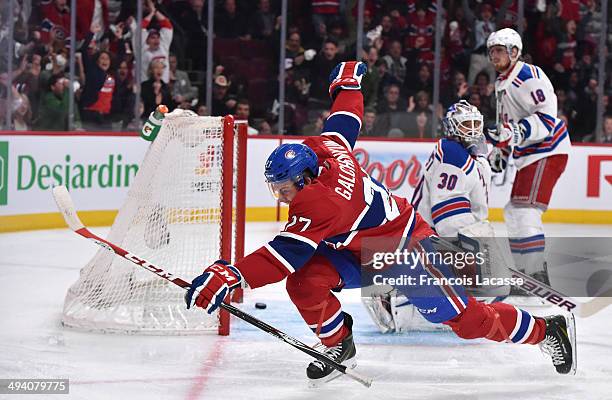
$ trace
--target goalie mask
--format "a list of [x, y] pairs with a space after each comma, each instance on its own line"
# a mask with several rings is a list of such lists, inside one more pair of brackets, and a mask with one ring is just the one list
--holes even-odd
[[463, 142], [470, 144], [480, 142], [484, 136], [483, 131], [483, 116], [477, 108], [464, 100], [452, 105], [448, 110], [443, 121], [445, 133], [448, 137], [454, 137], [459, 139]]

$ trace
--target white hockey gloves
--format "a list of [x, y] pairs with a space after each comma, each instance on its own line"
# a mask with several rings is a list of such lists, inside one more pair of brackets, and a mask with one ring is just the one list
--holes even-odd
[[486, 136], [492, 142], [495, 147], [503, 147], [501, 148], [518, 146], [524, 141], [524, 127], [523, 125], [510, 122], [505, 122], [498, 127], [491, 129], [487, 129]]

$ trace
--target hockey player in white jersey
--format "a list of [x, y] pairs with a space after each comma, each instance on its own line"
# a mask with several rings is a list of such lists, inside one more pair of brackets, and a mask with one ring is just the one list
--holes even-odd
[[487, 130], [486, 135], [495, 148], [489, 157], [494, 172], [503, 172], [510, 154], [518, 172], [515, 177], [510, 200], [504, 208], [504, 215], [510, 241], [510, 247], [514, 257], [516, 266], [544, 283], [549, 283], [544, 256], [545, 241], [542, 216], [549, 203], [554, 186], [566, 167], [569, 149], [571, 145], [566, 124], [557, 117], [557, 99], [551, 82], [539, 67], [520, 61], [522, 43], [520, 35], [512, 29], [506, 28], [492, 33], [486, 41], [490, 60], [499, 74], [495, 84], [497, 105], [497, 124], [495, 129]]
[[449, 108], [443, 121], [444, 125], [445, 137], [438, 141], [426, 164], [424, 173], [416, 187], [411, 203], [419, 213], [436, 231], [442, 237], [457, 237], [460, 229], [485, 221], [488, 213], [488, 195], [491, 177], [491, 170], [486, 157], [486, 145], [484, 149], [483, 117], [477, 108], [462, 100]]
[[[463, 100], [449, 107], [443, 121], [445, 137], [438, 140], [425, 166], [424, 172], [417, 185], [411, 202], [414, 208], [436, 231], [439, 236], [451, 240], [466, 240], [471, 237], [481, 241], [487, 241], [489, 246], [494, 248], [495, 262], [490, 261], [481, 271], [488, 276], [508, 277], [509, 253], [504, 260], [503, 250], [495, 242], [493, 228], [487, 220], [488, 212], [488, 196], [491, 179], [491, 170], [486, 156], [487, 150], [483, 128], [483, 116], [476, 107]], [[402, 295], [392, 291], [363, 298], [364, 304], [380, 330], [384, 332], [427, 329], [432, 329]], [[498, 287], [477, 287], [467, 288], [481, 301], [486, 300], [490, 302], [507, 295], [510, 289], [507, 285]], [[444, 329], [443, 325], [437, 329]]]

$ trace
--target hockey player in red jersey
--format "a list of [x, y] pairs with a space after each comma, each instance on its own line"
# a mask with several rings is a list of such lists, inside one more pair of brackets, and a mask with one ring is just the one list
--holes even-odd
[[[289, 219], [282, 232], [267, 244], [233, 265], [223, 260], [216, 261], [194, 280], [185, 298], [188, 307], [199, 306], [212, 313], [230, 290], [239, 286], [243, 280], [253, 289], [285, 279], [289, 296], [304, 320], [324, 345], [326, 354], [339, 362], [353, 366], [356, 352], [352, 331], [352, 317], [343, 310], [333, 291], [361, 287], [362, 240], [366, 238], [383, 238], [389, 248], [423, 253], [435, 251], [429, 238], [435, 233], [405, 199], [391, 194], [385, 187], [362, 170], [352, 153], [361, 125], [363, 105], [360, 83], [367, 67], [361, 62], [346, 62], [338, 65], [331, 73], [329, 92], [334, 104], [320, 136], [307, 138], [302, 144], [283, 144], [273, 151], [265, 164], [265, 176], [271, 191], [280, 201], [289, 204]], [[467, 339], [480, 338], [518, 343], [539, 344], [552, 355], [554, 365], [561, 374], [575, 371], [575, 337], [573, 333], [573, 321], [563, 317], [537, 318], [524, 311], [504, 303], [484, 304], [467, 295], [461, 286], [443, 285], [429, 285], [407, 293], [410, 300], [430, 323], [447, 323], [459, 337]], [[404, 272], [413, 276], [454, 277], [451, 268], [444, 264], [417, 262]], [[334, 369], [323, 363], [314, 360], [307, 368], [307, 377], [316, 382], [324, 382], [331, 379]]]

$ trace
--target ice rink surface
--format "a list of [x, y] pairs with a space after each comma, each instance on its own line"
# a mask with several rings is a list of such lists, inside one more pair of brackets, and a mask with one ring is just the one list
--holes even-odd
[[[612, 306], [587, 319], [577, 319], [578, 343], [578, 372], [576, 376], [561, 376], [556, 374], [549, 359], [542, 355], [536, 346], [461, 340], [446, 332], [382, 335], [377, 331], [360, 302], [358, 290], [346, 291], [340, 295], [345, 308], [355, 319], [354, 333], [358, 355], [358, 370], [376, 379], [369, 390], [344, 376], [319, 389], [308, 388], [304, 370], [310, 360], [304, 354], [240, 321], [232, 318], [232, 336], [203, 335], [199, 336], [137, 336], [96, 334], [66, 329], [60, 323], [63, 302], [66, 291], [98, 248], [67, 229], [21, 233], [0, 234], [0, 378], [70, 378], [70, 394], [53, 396], [6, 396], [0, 398], [141, 399], [382, 399], [483, 399], [612, 399]], [[241, 308], [309, 344], [317, 342], [290, 302], [282, 285], [277, 284], [248, 293]], [[546, 233], [553, 236], [612, 236], [612, 226], [580, 226], [549, 224]], [[248, 225], [247, 250], [254, 249], [278, 233], [279, 224], [255, 223]], [[259, 310], [254, 307], [256, 301], [267, 303], [267, 309]], [[104, 237], [109, 230], [93, 228]]]

